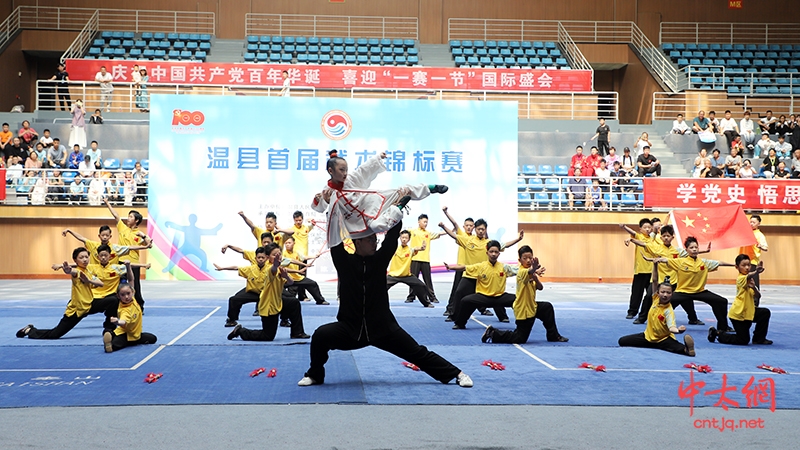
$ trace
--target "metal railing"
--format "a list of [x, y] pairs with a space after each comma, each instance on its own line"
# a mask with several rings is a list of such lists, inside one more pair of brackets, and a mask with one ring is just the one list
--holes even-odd
[[260, 13], [246, 13], [245, 18], [245, 35], [309, 36], [332, 37], [356, 37], [400, 39], [419, 40], [418, 23], [418, 17], [347, 16], [301, 15], [266, 14]]
[[715, 110], [718, 114], [722, 111], [731, 110], [734, 114], [734, 118], [738, 121], [741, 117], [741, 113], [746, 109], [753, 111], [753, 121], [768, 109], [773, 111], [776, 116], [795, 114], [800, 110], [800, 103], [794, 96], [786, 97], [778, 97], [748, 94], [733, 96], [729, 96], [727, 92], [703, 90], [676, 93], [666, 92], [653, 92], [652, 111], [652, 120], [674, 120], [678, 114], [683, 114], [689, 124], [701, 109], [706, 111]]
[[[729, 86], [746, 87], [750, 91], [745, 93], [727, 93], [731, 95], [766, 95], [773, 97], [794, 95], [792, 91], [794, 87], [800, 87], [800, 74], [794, 73], [754, 72], [730, 72], [726, 66], [716, 65], [703, 65], [697, 66], [689, 65], [680, 70], [685, 73], [687, 78], [681, 90], [698, 89], [692, 79], [702, 78], [701, 84], [711, 88], [727, 90]], [[764, 85], [760, 83], [760, 79], [768, 79], [778, 87], [784, 87], [789, 88], [789, 92], [781, 93], [756, 93], [756, 88]], [[734, 79], [743, 79], [746, 85], [740, 82], [734, 82]], [[781, 79], [779, 83], [774, 79], [776, 75]]]
[[[576, 177], [552, 175], [545, 176], [518, 174], [518, 197], [517, 202], [519, 211], [537, 210], [580, 211], [586, 210], [605, 211], [620, 211], [643, 210], [643, 178], [637, 177], [611, 177], [611, 183], [599, 184], [601, 195], [599, 199], [587, 201], [591, 194], [568, 182]], [[597, 177], [578, 177], [588, 183], [586, 188], [591, 188], [594, 180], [602, 181]], [[529, 182], [538, 178], [541, 182], [534, 185]], [[570, 203], [570, 192], [577, 194]], [[557, 183], [547, 184], [546, 180], [557, 180]], [[584, 198], [576, 198], [582, 194]]]
[[41, 6], [18, 6], [11, 13], [0, 25], [0, 49], [1, 51], [21, 29], [40, 29], [66, 31], [81, 30], [95, 11], [94, 9], [49, 7]]
[[572, 69], [583, 70], [588, 70], [592, 71], [592, 86], [594, 86], [593, 81], [593, 69], [582, 53], [577, 45], [560, 22], [558, 25], [558, 41], [561, 45], [564, 54]]
[[485, 19], [457, 18], [448, 18], [448, 40], [509, 40], [532, 41], [557, 41], [559, 36], [559, 22], [546, 20]]
[[767, 44], [795, 44], [800, 42], [800, 24], [775, 22], [769, 23], [741, 23], [719, 22], [715, 23], [667, 22], [660, 23], [659, 44], [668, 43], [692, 43]]
[[[148, 195], [147, 184], [137, 185], [133, 180], [133, 170], [111, 170], [99, 169], [84, 174], [75, 185], [71, 186], [76, 175], [80, 174], [78, 170], [72, 169], [49, 168], [37, 169], [23, 168], [17, 173], [7, 173], [15, 169], [7, 169], [5, 184], [2, 188], [6, 190], [6, 199], [0, 204], [25, 206], [30, 205], [48, 205], [59, 206], [74, 205], [103, 206], [102, 199], [107, 198], [111, 204], [129, 206], [147, 204]], [[96, 174], [101, 183], [97, 182], [91, 183]]]
[[91, 45], [93, 39], [99, 29], [99, 11], [95, 11], [82, 30], [78, 34], [75, 39], [60, 58], [62, 64], [66, 59], [73, 58], [80, 58], [84, 56]]

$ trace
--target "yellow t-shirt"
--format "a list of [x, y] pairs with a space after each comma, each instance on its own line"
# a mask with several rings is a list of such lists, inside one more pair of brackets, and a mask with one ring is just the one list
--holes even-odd
[[483, 261], [482, 263], [467, 265], [463, 277], [476, 279], [476, 293], [492, 297], [496, 297], [502, 295], [505, 291], [507, 277], [516, 275], [516, 270], [511, 266], [498, 262], [493, 265], [488, 261]]
[[238, 275], [241, 277], [246, 279], [246, 291], [249, 292], [260, 294], [263, 288], [266, 277], [266, 273], [269, 269], [269, 265], [265, 264], [261, 268], [254, 262], [251, 266], [238, 267]]
[[678, 257], [677, 255], [667, 260], [668, 266], [677, 272], [677, 287], [675, 292], [690, 294], [702, 292], [705, 288], [709, 272], [715, 271], [719, 266], [719, 261], [688, 257]]
[[[129, 247], [115, 244], [108, 244], [112, 252], [109, 264], [118, 264], [121, 256], [128, 255], [130, 251]], [[86, 240], [84, 245], [87, 250], [89, 250], [90, 256], [90, 264], [101, 264], [97, 256], [97, 249], [102, 243], [98, 241]]]
[[650, 342], [660, 342], [670, 337], [674, 339], [674, 335], [669, 330], [672, 326], [677, 328], [673, 309], [671, 304], [661, 305], [659, 302], [659, 297], [658, 293], [654, 293], [652, 297], [652, 305], [649, 311], [645, 333], [645, 338]]
[[[117, 223], [118, 239], [120, 245], [129, 247], [134, 246], [142, 246], [143, 239], [138, 236], [135, 231], [130, 228], [120, 219]], [[132, 263], [138, 263], [140, 259], [139, 258], [139, 250], [131, 250], [128, 254]], [[90, 249], [90, 258], [92, 253]]]
[[516, 292], [516, 299], [512, 306], [514, 313], [514, 317], [518, 320], [523, 320], [535, 317], [537, 311], [536, 294], [536, 285], [535, 281], [529, 278], [529, 269], [519, 266], [516, 278], [517, 285]]
[[[667, 247], [661, 242], [655, 241], [655, 240], [647, 244], [647, 249], [654, 257], [663, 257], [668, 259], [688, 256], [685, 250], [677, 249], [673, 246]], [[671, 284], [677, 284], [677, 272], [667, 264], [659, 264], [659, 277], [658, 284], [662, 283], [667, 276], [669, 276]]]
[[748, 285], [747, 275], [738, 274], [736, 285], [736, 297], [729, 311], [728, 317], [740, 321], [753, 321], [755, 312], [754, 292]]
[[[652, 262], [646, 261], [643, 257], [652, 257], [649, 251], [645, 248], [637, 246], [635, 246], [634, 274], [648, 273], [652, 273]], [[652, 242], [653, 240], [650, 236], [642, 233], [637, 233], [634, 238], [645, 243], [646, 244]]]
[[310, 225], [302, 225], [298, 227], [294, 224], [292, 230], [294, 233], [292, 235], [295, 241], [295, 246], [294, 248], [297, 253], [304, 255], [308, 255], [308, 237], [312, 228]]
[[431, 240], [437, 238], [440, 234], [427, 230], [423, 230], [419, 228], [409, 230], [411, 237], [409, 245], [413, 248], [422, 248], [423, 243], [427, 243], [425, 249], [419, 251], [414, 255], [412, 255], [412, 261], [426, 262], [430, 262], [430, 254]]
[[80, 280], [79, 273], [82, 272], [90, 279], [96, 278], [88, 271], [78, 267], [72, 270], [79, 272], [74, 276], [72, 276], [72, 285], [71, 298], [67, 306], [65, 313], [66, 316], [76, 315], [80, 317], [86, 314], [91, 308], [93, 298], [92, 286], [84, 283]]
[[96, 287], [92, 288], [94, 298], [103, 298], [116, 293], [118, 287], [121, 281], [120, 276], [127, 274], [127, 269], [125, 265], [109, 263], [105, 266], [90, 263], [87, 267], [87, 271], [105, 284], [101, 287]]
[[397, 249], [391, 260], [388, 272], [388, 275], [394, 277], [398, 278], [411, 276], [410, 268], [413, 254], [412, 246], [408, 245], [404, 246], [398, 245]]
[[[459, 245], [458, 247], [457, 260], [457, 264], [462, 265], [466, 264], [465, 263], [465, 248]], [[456, 236], [462, 236], [466, 238], [470, 237], [464, 230], [459, 228], [458, 233], [457, 231]]]
[[[266, 229], [255, 226], [252, 232], [257, 241], [257, 245], [261, 247], [261, 235], [267, 231]], [[271, 233], [273, 237], [273, 242], [282, 248], [284, 240], [283, 237], [283, 233], [277, 232], [278, 231], [273, 231], [269, 233]]]
[[[296, 251], [291, 253], [284, 249], [283, 254], [283, 261], [290, 260], [300, 260], [300, 254]], [[293, 281], [300, 281], [305, 278], [302, 274], [296, 273], [291, 273], [290, 271], [289, 276]], [[290, 263], [285, 266], [289, 269], [300, 270], [300, 267], [296, 264]]]
[[[474, 235], [468, 235], [464, 234], [463, 236], [459, 235], [456, 236], [456, 242], [460, 247], [464, 249], [464, 264], [466, 266], [480, 263], [488, 260], [488, 257], [486, 253], [486, 245], [489, 241], [487, 238], [481, 239]], [[462, 276], [475, 279], [465, 272]]]
[[265, 280], [264, 286], [260, 294], [258, 305], [258, 312], [260, 316], [269, 316], [278, 314], [282, 309], [282, 293], [285, 281], [277, 271], [274, 275], [271, 270], [267, 270]]
[[754, 230], [754, 235], [757, 241], [757, 244], [752, 246], [742, 247], [739, 250], [739, 254], [747, 254], [750, 258], [751, 264], [756, 265], [759, 263], [762, 250], [757, 246], [760, 245], [767, 248], [767, 242], [765, 237], [759, 228], [758, 230]]
[[118, 311], [118, 318], [126, 323], [124, 326], [119, 326], [114, 330], [114, 334], [117, 335], [127, 334], [127, 341], [136, 341], [141, 338], [142, 328], [142, 313], [141, 308], [135, 300], [126, 305], [121, 303], [119, 304]]

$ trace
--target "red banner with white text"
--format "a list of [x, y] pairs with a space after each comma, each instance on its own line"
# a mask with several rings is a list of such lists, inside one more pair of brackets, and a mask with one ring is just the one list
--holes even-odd
[[349, 89], [353, 88], [439, 90], [514, 91], [529, 92], [592, 92], [592, 72], [583, 70], [479, 68], [374, 66], [318, 65], [293, 65], [242, 63], [209, 63], [178, 61], [158, 61], [70, 59], [66, 62], [70, 81], [93, 81], [101, 66], [105, 66], [117, 83], [131, 83], [131, 70], [134, 65], [147, 69], [150, 83], [279, 87], [283, 85], [282, 71], [287, 70], [292, 87], [313, 87], [319, 89]]
[[772, 210], [800, 210], [800, 180], [715, 178], [681, 178], [647, 177], [644, 181], [644, 207], [665, 208], [704, 208], [729, 205], [741, 205], [743, 209]]

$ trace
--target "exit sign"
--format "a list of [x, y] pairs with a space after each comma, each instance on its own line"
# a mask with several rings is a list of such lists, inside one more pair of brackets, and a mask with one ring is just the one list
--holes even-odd
[[743, 0], [729, 0], [729, 9], [742, 9], [742, 6]]

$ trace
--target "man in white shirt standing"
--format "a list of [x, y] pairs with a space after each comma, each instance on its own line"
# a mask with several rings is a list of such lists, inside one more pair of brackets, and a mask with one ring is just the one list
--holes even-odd
[[719, 124], [721, 132], [725, 135], [728, 141], [728, 148], [730, 148], [730, 145], [739, 134], [739, 129], [737, 125], [735, 120], [731, 118], [731, 110], [726, 110], [723, 118]]
[[279, 95], [283, 97], [290, 97], [290, 93], [291, 81], [289, 77], [288, 71], [283, 71], [282, 73], [283, 81], [282, 90], [281, 90]]
[[742, 140], [748, 149], [753, 150], [757, 137], [756, 133], [754, 131], [754, 122], [751, 120], [749, 111], [745, 111], [743, 119], [741, 119], [739, 126], [739, 132]]
[[683, 114], [678, 114], [677, 119], [673, 121], [672, 130], [670, 131], [674, 134], [678, 134], [683, 135], [690, 133], [691, 131], [690, 127], [685, 123]]
[[100, 71], [96, 74], [95, 81], [100, 84], [101, 102], [101, 108], [105, 108], [105, 112], [110, 112], [112, 97], [114, 89], [112, 84], [113, 76], [107, 71], [105, 66], [101, 66]]

